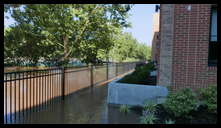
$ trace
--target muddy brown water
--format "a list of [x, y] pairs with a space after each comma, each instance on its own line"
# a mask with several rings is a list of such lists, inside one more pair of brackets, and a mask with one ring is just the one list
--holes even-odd
[[20, 124], [20, 123], [35, 124], [48, 124], [52, 123], [65, 124], [106, 124], [125, 124], [130, 124], [139, 123], [139, 114], [135, 112], [131, 111], [130, 113], [126, 115], [122, 113], [119, 112], [119, 107], [112, 106], [107, 104], [107, 95], [108, 87], [107, 85], [103, 85], [101, 86], [97, 86], [92, 88], [90, 87], [80, 90], [68, 96], [63, 100], [56, 102], [47, 105], [47, 108], [37, 112], [33, 112], [22, 117], [22, 116], [18, 119], [11, 122], [11, 123], [15, 123]]

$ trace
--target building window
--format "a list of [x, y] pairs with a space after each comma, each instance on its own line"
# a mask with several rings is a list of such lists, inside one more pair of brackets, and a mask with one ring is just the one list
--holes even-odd
[[208, 62], [209, 66], [216, 66], [217, 64], [217, 50], [218, 46], [217, 39], [217, 9], [216, 7], [212, 7], [211, 10], [211, 15], [210, 30], [210, 35], [209, 40], [210, 38], [209, 45], [209, 53]]

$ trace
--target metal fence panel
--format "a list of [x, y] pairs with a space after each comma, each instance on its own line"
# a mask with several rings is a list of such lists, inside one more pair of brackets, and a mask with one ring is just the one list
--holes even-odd
[[116, 64], [112, 63], [108, 64], [108, 79], [111, 79], [115, 77], [116, 75]]
[[65, 72], [65, 95], [71, 94], [72, 93], [78, 90], [83, 88], [88, 87], [91, 85], [90, 78], [91, 78], [90, 73], [90, 68], [85, 68], [77, 70], [70, 69], [66, 69]]
[[104, 64], [104, 66], [92, 66], [94, 67], [93, 70], [93, 74], [94, 78], [93, 81], [94, 85], [95, 85], [106, 80], [107, 80], [107, 68]]
[[80, 68], [66, 67], [68, 68], [54, 68], [39, 70], [35, 70], [23, 71], [4, 73], [4, 123], [13, 123], [10, 121], [16, 120], [17, 117], [25, 116], [25, 114], [30, 112], [35, 111], [46, 108], [46, 105], [53, 103], [57, 99], [61, 100], [61, 98], [74, 92], [80, 89], [99, 84], [100, 83], [113, 78], [118, 75], [122, 74], [131, 70], [135, 68], [136, 62], [134, 63], [111, 63], [105, 64], [101, 66], [87, 66]]

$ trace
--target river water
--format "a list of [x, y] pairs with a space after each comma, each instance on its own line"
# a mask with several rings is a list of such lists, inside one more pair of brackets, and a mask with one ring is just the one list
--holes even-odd
[[139, 123], [139, 115], [137, 112], [133, 111], [126, 115], [122, 113], [119, 112], [119, 107], [115, 107], [107, 104], [108, 85], [100, 85], [102, 86], [98, 86], [91, 88], [92, 87], [87, 88], [77, 91], [70, 95], [65, 97], [65, 98], [66, 99], [57, 101], [52, 104], [47, 104], [47, 109], [43, 109], [39, 111], [35, 112], [31, 112], [30, 114], [25, 114], [25, 116], [21, 117], [15, 121], [12, 122], [14, 123], [18, 123], [18, 124], [22, 123], [33, 124], [46, 124], [50, 123], [65, 124], [126, 124], [130, 124]]

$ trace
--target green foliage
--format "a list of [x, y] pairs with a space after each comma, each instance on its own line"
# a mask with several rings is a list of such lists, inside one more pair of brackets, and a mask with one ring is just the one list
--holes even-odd
[[157, 116], [156, 118], [155, 114], [151, 113], [146, 114], [148, 113], [144, 111], [142, 116], [140, 118], [140, 123], [145, 124], [154, 124], [154, 121], [157, 120]]
[[130, 111], [130, 109], [128, 105], [121, 105], [119, 111], [125, 114], [129, 113]]
[[137, 84], [148, 84], [148, 80], [147, 79], [151, 71], [154, 70], [154, 64], [152, 63], [147, 63], [149, 64], [144, 64], [146, 65], [136, 67], [134, 72], [131, 74], [126, 76], [118, 82], [128, 83]]
[[156, 109], [157, 104], [156, 104], [151, 101], [147, 101], [147, 100], [144, 102], [142, 116], [140, 118], [140, 122], [146, 124], [153, 124], [156, 119], [157, 121], [156, 115], [155, 117]]
[[136, 39], [132, 37], [131, 33], [124, 33], [120, 32], [118, 35], [114, 36], [114, 46], [112, 50], [111, 48], [110, 54], [111, 60], [120, 62], [127, 61], [135, 61], [140, 60], [144, 61], [149, 59], [150, 55], [151, 48], [149, 47], [145, 44], [139, 43]]
[[209, 87], [205, 88], [203, 88], [199, 89], [199, 98], [202, 102], [202, 104], [207, 106], [209, 111], [209, 112], [213, 113], [217, 113], [217, 86], [215, 85], [210, 85]]
[[[106, 58], [103, 54], [107, 54], [114, 45], [114, 35], [118, 33], [122, 28], [130, 26], [128, 22], [126, 21], [128, 17], [128, 12], [132, 6], [127, 4], [30, 4], [26, 5], [18, 5], [18, 8], [12, 8], [11, 15], [17, 23], [13, 26], [11, 31], [4, 35], [5, 43], [4, 41], [5, 47], [5, 58], [12, 58], [21, 59], [21, 58], [35, 62], [41, 57], [48, 61], [58, 62], [58, 64], [66, 64], [70, 58], [77, 58], [81, 59], [84, 63], [96, 63], [95, 60]], [[5, 13], [10, 9], [11, 5], [5, 5]]]
[[4, 4], [4, 12], [11, 12], [10, 8], [11, 9], [12, 8], [16, 8], [20, 6], [20, 4]]
[[175, 121], [174, 121], [170, 119], [168, 120], [167, 121], [166, 119], [165, 124], [175, 124]]
[[150, 112], [148, 113], [153, 113], [153, 115], [156, 111], [156, 106], [158, 105], [150, 101], [145, 101], [143, 108], [144, 110]]
[[164, 106], [168, 111], [168, 112], [172, 113], [175, 117], [188, 117], [189, 112], [196, 109], [198, 101], [196, 96], [195, 93], [193, 93], [191, 89], [187, 88], [183, 89], [178, 91], [179, 92], [174, 93], [170, 93], [167, 98], [166, 103], [165, 101]]
[[[45, 47], [38, 45], [39, 41], [38, 39], [43, 37], [35, 30], [32, 25], [27, 24], [23, 24], [23, 25], [11, 27], [12, 28], [7, 28], [4, 34], [5, 38], [4, 39], [4, 53], [5, 59], [11, 59], [15, 61], [13, 62], [19, 64], [24, 58], [28, 61], [35, 65], [39, 59], [42, 55], [43, 49], [45, 49]], [[39, 34], [38, 36], [37, 36], [34, 34]]]

